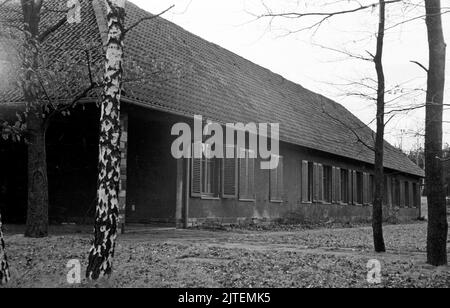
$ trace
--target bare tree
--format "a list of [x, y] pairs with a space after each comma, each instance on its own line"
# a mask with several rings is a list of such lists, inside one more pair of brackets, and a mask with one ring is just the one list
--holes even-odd
[[94, 227], [94, 240], [89, 257], [89, 263], [86, 274], [87, 278], [96, 280], [112, 274], [112, 260], [114, 256], [116, 242], [119, 208], [120, 166], [121, 159], [120, 144], [121, 129], [120, 124], [120, 101], [123, 73], [123, 46], [125, 31], [124, 25], [125, 15], [125, 0], [107, 0], [108, 39], [106, 48], [105, 83], [101, 107], [99, 169], [96, 216]]
[[256, 17], [259, 18], [268, 18], [272, 19], [280, 17], [292, 19], [317, 18], [317, 20], [313, 20], [291, 33], [308, 30], [316, 30], [326, 21], [336, 16], [354, 13], [379, 7], [379, 18], [378, 29], [376, 35], [376, 51], [375, 55], [368, 52], [369, 56], [358, 55], [350, 52], [329, 48], [333, 51], [358, 60], [368, 61], [375, 64], [377, 78], [375, 86], [371, 87], [361, 82], [358, 86], [364, 86], [376, 91], [376, 100], [371, 96], [361, 92], [353, 93], [348, 93], [348, 95], [357, 95], [364, 98], [376, 101], [376, 123], [377, 129], [374, 140], [374, 146], [370, 145], [368, 141], [359, 136], [358, 129], [366, 129], [366, 126], [357, 128], [349, 128], [355, 135], [358, 141], [375, 153], [375, 174], [374, 181], [375, 187], [373, 205], [373, 230], [374, 248], [376, 252], [386, 252], [383, 234], [383, 210], [384, 188], [384, 165], [385, 129], [388, 121], [385, 120], [386, 90], [386, 83], [383, 65], [383, 58], [384, 42], [386, 27], [386, 5], [401, 2], [401, 0], [395, 0], [391, 1], [379, 0], [378, 3], [374, 3], [367, 5], [359, 4], [355, 7], [338, 11], [334, 11], [328, 12], [324, 11], [312, 12], [295, 12], [275, 13], [266, 7], [268, 13]]
[[128, 28], [125, 28], [125, 0], [106, 0], [107, 12], [108, 35], [106, 48], [104, 80], [101, 107], [99, 167], [96, 214], [94, 228], [94, 238], [89, 257], [89, 263], [86, 274], [87, 279], [96, 280], [109, 277], [112, 273], [112, 263], [114, 256], [118, 228], [120, 173], [121, 154], [120, 149], [121, 130], [120, 121], [120, 101], [124, 77], [123, 63], [124, 59], [124, 41], [126, 33], [137, 27], [142, 22], [153, 19], [170, 10], [172, 6], [159, 14], [142, 18]]
[[435, 266], [447, 265], [447, 248], [448, 226], [444, 184], [444, 178], [442, 170], [443, 148], [443, 119], [446, 59], [446, 44], [444, 39], [441, 12], [441, 4], [440, 0], [425, 0], [426, 12], [426, 21], [428, 32], [429, 51], [430, 55], [429, 63], [426, 105], [425, 159], [426, 161], [426, 179], [428, 203], [428, 216], [429, 221], [427, 247], [428, 263]]
[[48, 184], [46, 154], [45, 141], [45, 120], [40, 109], [40, 105], [35, 94], [35, 90], [38, 86], [34, 77], [34, 72], [38, 71], [38, 65], [39, 49], [38, 45], [39, 35], [39, 27], [43, 0], [21, 0], [24, 22], [25, 43], [24, 50], [25, 52], [23, 64], [24, 70], [23, 91], [25, 100], [27, 105], [30, 110], [27, 117], [28, 143], [28, 203], [26, 236], [31, 237], [44, 237], [48, 235]]
[[379, 0], [379, 26], [377, 36], [377, 50], [374, 59], [378, 79], [377, 98], [377, 109], [376, 122], [377, 128], [375, 146], [375, 175], [374, 180], [375, 186], [373, 206], [373, 215], [372, 219], [373, 229], [374, 247], [376, 252], [386, 252], [383, 234], [383, 209], [384, 187], [384, 151], [385, 143], [384, 139], [385, 131], [385, 78], [383, 64], [383, 55], [384, 41], [386, 22], [386, 5], [383, 0]]

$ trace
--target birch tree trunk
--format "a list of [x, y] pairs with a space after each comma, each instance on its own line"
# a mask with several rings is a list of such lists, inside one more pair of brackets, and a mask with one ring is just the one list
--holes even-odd
[[373, 234], [375, 251], [380, 253], [386, 251], [383, 233], [383, 209], [384, 187], [384, 143], [385, 121], [384, 117], [385, 111], [385, 80], [383, 64], [383, 55], [385, 28], [386, 10], [386, 5], [384, 0], [380, 0], [379, 3], [380, 9], [379, 26], [377, 38], [377, 51], [374, 60], [376, 68], [378, 80], [377, 99], [377, 128], [375, 148], [375, 187], [373, 207]]
[[120, 145], [120, 99], [123, 70], [122, 66], [123, 60], [123, 50], [125, 7], [125, 0], [107, 0], [108, 41], [107, 43], [105, 73], [104, 81], [105, 85], [101, 109], [100, 130], [99, 171], [96, 216], [94, 227], [94, 238], [93, 245], [90, 251], [89, 262], [86, 275], [88, 279], [94, 280], [110, 276], [112, 272], [112, 265], [115, 249], [117, 234], [119, 207], [120, 165], [121, 160]]
[[445, 194], [444, 185], [444, 178], [442, 170], [443, 144], [443, 117], [445, 82], [446, 56], [446, 45], [443, 32], [441, 13], [441, 5], [440, 0], [425, 0], [430, 58], [428, 77], [428, 82], [426, 112], [426, 128], [425, 145], [426, 167], [426, 180], [428, 199], [428, 218], [429, 216], [427, 246], [428, 264], [436, 266], [447, 265], [447, 248], [448, 226]]
[[37, 77], [35, 73], [38, 69], [39, 46], [38, 48], [39, 27], [42, 4], [43, 0], [21, 0], [24, 23], [25, 37], [23, 67], [25, 72], [24, 77], [23, 88], [24, 96], [28, 110], [27, 118], [28, 168], [28, 197], [27, 218], [25, 236], [35, 238], [46, 237], [48, 234], [48, 186], [45, 137], [46, 125], [41, 104], [37, 100], [36, 94], [39, 88]]
[[1, 212], [0, 214], [0, 285], [3, 285], [7, 283], [10, 279], [9, 267], [5, 248], [5, 244], [4, 239], [2, 227], [2, 221]]

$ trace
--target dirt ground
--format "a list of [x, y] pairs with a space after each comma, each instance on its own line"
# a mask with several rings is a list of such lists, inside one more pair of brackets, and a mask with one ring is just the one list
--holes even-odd
[[[76, 287], [221, 287], [229, 288], [238, 287], [250, 288], [257, 287], [443, 287], [450, 287], [450, 267], [434, 268], [426, 265], [426, 223], [384, 227], [388, 254], [376, 254], [372, 252], [372, 234], [370, 228], [362, 227], [342, 229], [303, 230], [294, 228], [284, 231], [248, 231], [244, 230], [218, 231], [155, 229], [121, 236], [118, 242], [114, 275], [109, 281], [94, 285], [85, 281]], [[10, 226], [6, 233], [7, 247], [13, 279], [9, 287], [75, 287], [67, 284], [68, 260], [79, 259], [84, 271], [91, 237], [85, 228], [57, 228], [52, 230], [54, 235], [46, 239], [26, 239], [18, 233], [19, 229]], [[378, 286], [367, 282], [368, 271], [367, 262], [373, 259], [380, 260], [382, 280]]]

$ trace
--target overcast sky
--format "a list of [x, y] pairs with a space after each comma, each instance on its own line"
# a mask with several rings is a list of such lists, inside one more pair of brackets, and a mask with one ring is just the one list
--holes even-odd
[[[373, 34], [377, 30], [378, 10], [369, 10], [356, 14], [335, 17], [313, 31], [292, 33], [314, 21], [309, 19], [294, 20], [278, 19], [271, 22], [267, 19], [255, 21], [254, 15], [268, 11], [258, 0], [130, 0], [134, 3], [152, 13], [159, 13], [174, 3], [176, 7], [163, 17], [207, 40], [213, 42], [312, 90], [325, 95], [342, 104], [362, 120], [375, 128], [371, 122], [375, 116], [375, 104], [360, 97], [344, 95], [350, 92], [361, 92], [364, 87], [348, 87], [349, 83], [362, 81], [370, 86], [371, 84], [363, 79], [376, 77], [373, 63], [353, 59], [327, 48], [343, 50], [365, 56], [370, 52], [375, 53], [375, 42]], [[428, 54], [426, 29], [423, 19], [396, 26], [387, 33], [384, 63], [388, 89], [398, 87], [386, 100], [396, 99], [390, 105], [409, 106], [423, 104], [426, 85], [426, 74], [419, 66], [412, 64], [410, 60], [419, 61], [428, 67]], [[386, 137], [392, 144], [402, 146], [404, 150], [415, 148], [422, 140], [414, 133], [424, 129], [424, 110], [419, 110], [396, 116], [389, 124]], [[265, 6], [276, 12], [300, 11], [304, 12], [327, 11], [352, 8], [357, 6], [357, 1], [342, 1], [327, 8], [317, 6], [325, 2], [339, 2], [335, 0], [265, 0]], [[403, 9], [394, 4], [388, 8], [388, 26], [394, 26], [406, 19], [424, 14], [422, 7]], [[443, 16], [446, 41], [450, 44], [450, 13]], [[446, 93], [447, 103], [450, 98], [450, 70], [448, 68]], [[450, 125], [445, 125], [445, 142], [450, 143]], [[363, 0], [358, 3], [369, 4], [377, 1]], [[446, 120], [450, 122], [450, 112], [445, 113]]]

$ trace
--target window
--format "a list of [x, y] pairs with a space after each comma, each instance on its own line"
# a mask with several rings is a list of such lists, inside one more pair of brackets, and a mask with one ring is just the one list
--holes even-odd
[[349, 170], [342, 169], [340, 173], [341, 181], [341, 195], [342, 203], [346, 204], [350, 204], [351, 202], [349, 196], [350, 188], [349, 183], [350, 185], [349, 178]]
[[302, 177], [302, 202], [307, 203], [311, 203], [316, 200], [316, 191], [318, 191], [319, 187], [316, 183], [318, 178], [318, 173], [317, 164], [312, 162], [304, 161], [302, 163], [302, 171], [301, 169]]
[[209, 197], [218, 198], [219, 194], [220, 182], [219, 183], [220, 175], [220, 162], [217, 158], [211, 159], [203, 158], [202, 161], [202, 197]]
[[282, 202], [284, 193], [283, 190], [283, 157], [279, 156], [278, 157], [279, 162], [277, 168], [270, 171], [270, 198], [271, 202]]
[[241, 149], [241, 156], [246, 158], [239, 158], [239, 196], [240, 200], [249, 201], [255, 201], [255, 187], [254, 189], [255, 181], [255, 160], [254, 155], [255, 155], [253, 151]]
[[[202, 155], [201, 159], [193, 157], [192, 159], [191, 182], [191, 193], [192, 197], [218, 198], [220, 193], [220, 160], [215, 158], [209, 159]], [[196, 144], [193, 149], [194, 151], [195, 146], [200, 147], [204, 150], [204, 144]]]
[[329, 166], [323, 166], [323, 201], [327, 203], [332, 203], [333, 201], [333, 167]]

